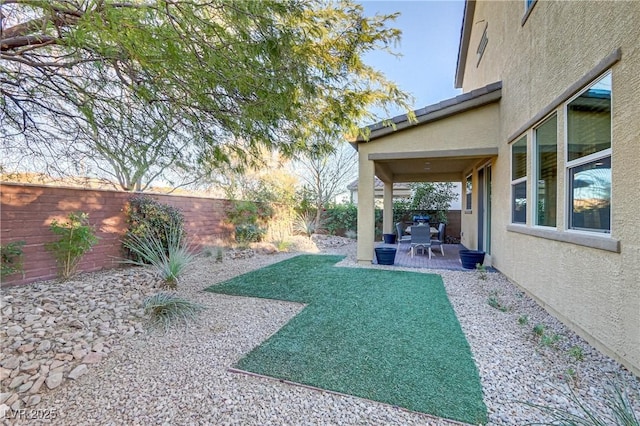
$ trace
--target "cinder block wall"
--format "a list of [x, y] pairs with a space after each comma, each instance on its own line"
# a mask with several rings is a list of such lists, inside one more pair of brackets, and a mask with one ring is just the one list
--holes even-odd
[[[79, 265], [79, 271], [87, 272], [120, 266], [121, 252], [120, 240], [126, 228], [126, 220], [123, 209], [132, 195], [126, 192], [53, 187], [24, 184], [0, 184], [1, 207], [0, 212], [0, 243], [4, 245], [10, 242], [22, 240], [26, 242], [24, 248], [24, 275], [16, 274], [2, 279], [2, 285], [18, 285], [56, 277], [57, 267], [52, 255], [44, 249], [44, 244], [55, 239], [48, 227], [55, 218], [62, 222], [70, 212], [82, 211], [89, 214], [89, 221], [95, 228], [96, 234], [100, 239], [98, 244], [84, 256]], [[233, 229], [223, 222], [232, 202], [228, 200], [172, 195], [146, 194], [160, 202], [174, 206], [182, 210], [185, 218], [185, 226], [193, 244], [197, 246], [218, 244], [229, 239]]]

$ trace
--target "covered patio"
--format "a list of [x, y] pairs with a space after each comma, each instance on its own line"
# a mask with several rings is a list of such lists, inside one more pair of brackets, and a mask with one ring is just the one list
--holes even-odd
[[[383, 233], [393, 233], [393, 184], [397, 182], [461, 182], [464, 188], [471, 182], [472, 205], [463, 204], [463, 213], [461, 221], [461, 241], [464, 248], [485, 250], [490, 264], [490, 168], [498, 153], [501, 83], [498, 82], [415, 111], [413, 117], [402, 115], [392, 119], [392, 125], [378, 123], [368, 127], [369, 137], [356, 139], [350, 143], [358, 150], [359, 165], [358, 236], [357, 259], [360, 264], [374, 263], [375, 231], [374, 177], [378, 177], [384, 184], [383, 213]], [[457, 256], [458, 248], [451, 247], [448, 256], [455, 254], [456, 259], [449, 259], [446, 269], [461, 268]], [[406, 260], [401, 250], [398, 258], [408, 266], [421, 264], [420, 259]], [[442, 260], [432, 260], [445, 266]]]
[[[417, 268], [468, 271], [468, 269], [464, 269], [460, 261], [458, 252], [465, 247], [461, 244], [443, 244], [444, 256], [441, 253], [439, 248], [433, 248], [433, 255], [430, 260], [427, 253], [418, 253], [412, 257], [409, 250], [410, 244], [405, 243], [397, 244], [376, 243], [375, 247], [392, 247], [397, 249], [394, 264], [396, 266]], [[374, 256], [373, 263], [378, 264], [377, 260]]]

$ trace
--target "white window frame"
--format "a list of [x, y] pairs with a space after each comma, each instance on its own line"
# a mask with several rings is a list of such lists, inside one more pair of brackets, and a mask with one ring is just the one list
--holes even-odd
[[[557, 111], [554, 111], [532, 127], [531, 160], [532, 168], [531, 173], [532, 177], [531, 182], [531, 188], [533, 201], [531, 204], [531, 211], [532, 225], [536, 227], [547, 229], [557, 229], [559, 225], [557, 215], [556, 216], [556, 225], [554, 226], [538, 224], [538, 204], [539, 200], [538, 187], [538, 182], [539, 178], [538, 173], [538, 150], [537, 129], [538, 129], [554, 117], [556, 118], [556, 135], [557, 135], [559, 119]], [[562, 172], [558, 164], [560, 156], [559, 155], [558, 150], [561, 145], [558, 141], [556, 136], [556, 161], [557, 166], [556, 175], [556, 180]], [[560, 194], [556, 183], [556, 210], [558, 209], [557, 205], [560, 200], [559, 196]]]
[[[568, 123], [569, 119], [568, 108], [569, 104], [606, 77], [609, 74], [613, 81], [612, 70], [609, 69], [590, 82], [581, 90], [565, 102], [563, 106], [564, 118], [564, 163], [565, 195], [564, 209], [565, 223], [565, 229], [569, 232], [595, 236], [611, 237], [612, 225], [613, 222], [611, 213], [609, 220], [609, 230], [587, 229], [577, 229], [571, 228], [571, 224], [572, 206], [570, 205], [572, 198], [570, 180], [570, 172], [572, 168], [587, 164], [595, 161], [607, 158], [612, 158], [613, 132], [613, 125], [611, 125], [611, 133], [610, 137], [611, 145], [609, 148], [569, 161], [568, 130]], [[613, 120], [613, 87], [611, 93], [611, 123]], [[613, 203], [613, 192], [611, 195], [611, 206]]]
[[[528, 205], [528, 193], [529, 189], [527, 185], [527, 180], [529, 175], [528, 170], [529, 149], [530, 147], [528, 134], [525, 133], [514, 140], [510, 147], [510, 184], [510, 221], [511, 225], [516, 225], [525, 226], [529, 217], [528, 211], [529, 207], [525, 207], [525, 222], [514, 222], [514, 190], [515, 186], [523, 182], [525, 183], [525, 199]], [[525, 172], [524, 176], [513, 180], [513, 149], [514, 145], [522, 140], [524, 138], [526, 146], [525, 151], [526, 155], [525, 164]]]
[[[465, 187], [465, 211], [468, 212], [472, 212], [473, 190], [473, 173], [466, 175], [464, 189]], [[468, 192], [467, 183], [471, 181], [471, 192]]]

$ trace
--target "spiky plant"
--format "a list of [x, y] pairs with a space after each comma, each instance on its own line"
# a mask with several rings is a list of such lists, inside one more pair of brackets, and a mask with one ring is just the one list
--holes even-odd
[[305, 235], [310, 238], [313, 233], [315, 233], [319, 226], [314, 215], [313, 216], [310, 212], [306, 212], [301, 214], [297, 214], [295, 218], [293, 223], [294, 231], [301, 233]]
[[[572, 411], [525, 402], [525, 404], [537, 409], [549, 415], [552, 421], [543, 423], [534, 423], [532, 424], [562, 426], [640, 426], [640, 420], [636, 413], [632, 404], [628, 389], [619, 382], [610, 382], [605, 397], [605, 404], [608, 410], [608, 413], [599, 412], [586, 404], [576, 393], [570, 385], [569, 388], [568, 398], [576, 408]], [[637, 401], [640, 397], [640, 393], [634, 397]]]
[[153, 266], [164, 281], [165, 285], [170, 288], [177, 288], [178, 280], [183, 273], [196, 259], [197, 255], [191, 248], [181, 227], [169, 224], [165, 229], [165, 241], [154, 233], [148, 233], [141, 237], [137, 235], [131, 234], [123, 243], [130, 251], [136, 254], [136, 259], [125, 259], [124, 263], [144, 266], [149, 264]]
[[195, 320], [197, 314], [205, 308], [201, 305], [179, 297], [173, 294], [161, 292], [148, 297], [144, 300], [143, 305], [145, 314], [149, 315], [150, 323], [154, 326], [163, 328], [165, 332], [177, 323], [182, 322], [186, 326], [191, 321]]

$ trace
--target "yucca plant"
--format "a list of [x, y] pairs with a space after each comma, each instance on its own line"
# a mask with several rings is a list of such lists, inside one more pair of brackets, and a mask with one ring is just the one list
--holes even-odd
[[123, 242], [124, 246], [136, 255], [136, 259], [126, 259], [122, 262], [141, 266], [150, 265], [154, 267], [164, 281], [165, 285], [170, 288], [177, 288], [178, 280], [183, 273], [195, 260], [197, 256], [188, 243], [184, 232], [180, 226], [175, 226], [170, 224], [165, 227], [165, 238], [162, 238], [155, 233], [148, 233], [143, 236], [130, 234], [128, 239]]
[[301, 233], [309, 237], [319, 228], [319, 224], [318, 224], [314, 215], [313, 216], [310, 212], [306, 212], [301, 214], [297, 214], [295, 218], [293, 223], [294, 231]]
[[[632, 404], [628, 389], [620, 383], [610, 382], [605, 397], [605, 402], [608, 409], [608, 413], [602, 413], [593, 409], [583, 402], [570, 385], [569, 387], [568, 399], [578, 408], [570, 411], [526, 402], [524, 403], [549, 415], [552, 421], [543, 423], [531, 423], [539, 425], [570, 426], [640, 426], [640, 420], [636, 413]], [[640, 399], [640, 394], [637, 394], [636, 400]]]
[[161, 292], [148, 297], [144, 300], [143, 305], [145, 314], [149, 315], [149, 319], [152, 326], [162, 327], [166, 331], [178, 322], [182, 322], [186, 326], [189, 321], [195, 320], [197, 314], [205, 308], [201, 305], [179, 297], [173, 294]]

